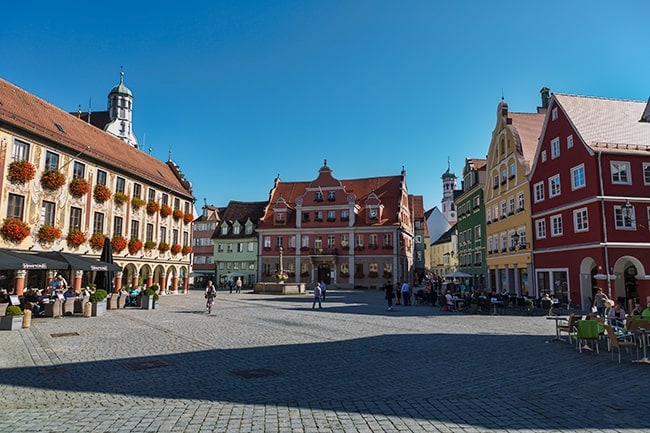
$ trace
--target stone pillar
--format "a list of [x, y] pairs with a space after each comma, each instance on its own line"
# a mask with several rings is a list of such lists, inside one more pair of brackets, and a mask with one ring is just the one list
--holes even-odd
[[189, 287], [189, 275], [186, 274], [183, 279], [183, 291], [186, 295], [188, 293]]
[[25, 279], [27, 271], [25, 270], [17, 270], [15, 275], [14, 286], [14, 294], [19, 296], [23, 296], [25, 285]]
[[148, 274], [146, 278], [146, 287], [151, 287], [149, 286], [153, 285], [153, 276], [152, 274]]
[[73, 288], [76, 293], [80, 293], [82, 284], [83, 272], [82, 270], [75, 270], [75, 272], [73, 284]]
[[122, 271], [118, 271], [115, 273], [114, 288], [114, 293], [119, 293], [122, 287], [122, 283], [123, 273]]
[[166, 290], [167, 280], [166, 273], [162, 272], [164, 273], [161, 273], [159, 285], [159, 294], [165, 294]]
[[171, 290], [175, 293], [177, 292], [178, 286], [178, 277], [174, 274], [172, 274], [171, 286]]
[[135, 275], [132, 277], [131, 285], [133, 288], [137, 288], [138, 287], [139, 279], [137, 274], [133, 274]]

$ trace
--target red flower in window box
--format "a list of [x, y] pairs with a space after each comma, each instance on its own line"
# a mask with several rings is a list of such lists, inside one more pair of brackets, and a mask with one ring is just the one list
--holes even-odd
[[71, 229], [66, 238], [67, 245], [72, 248], [76, 248], [86, 242], [86, 235], [78, 229]]
[[51, 243], [58, 239], [60, 239], [62, 235], [62, 231], [57, 227], [50, 225], [43, 225], [39, 230], [37, 234], [38, 241], [42, 243]]
[[185, 245], [187, 246], [183, 246], [181, 252], [183, 256], [190, 254], [192, 252], [192, 248], [193, 247]]
[[133, 238], [129, 240], [128, 244], [128, 248], [129, 254], [134, 255], [138, 252], [143, 248], [143, 242], [137, 238]]
[[0, 230], [0, 234], [4, 240], [13, 243], [18, 244], [29, 235], [31, 230], [30, 226], [23, 221], [19, 219], [15, 218], [6, 218]]
[[147, 251], [151, 251], [152, 250], [156, 247], [156, 243], [153, 241], [145, 241], [144, 245], [144, 249]]
[[174, 219], [175, 220], [177, 221], [184, 218], [184, 213], [183, 211], [179, 209], [175, 209], [172, 214]]
[[153, 215], [154, 214], [160, 210], [160, 207], [158, 203], [153, 201], [151, 201], [146, 204], [146, 210], [149, 215]]
[[85, 179], [81, 178], [74, 178], [69, 185], [69, 190], [72, 196], [79, 198], [86, 194], [90, 191], [90, 184]]
[[42, 175], [40, 182], [42, 187], [47, 190], [52, 191], [58, 190], [60, 188], [65, 184], [66, 180], [65, 175], [57, 171], [53, 170], [45, 170]]
[[164, 218], [169, 216], [172, 212], [172, 210], [170, 206], [165, 204], [161, 204], [163, 205], [160, 208], [160, 215]]
[[194, 217], [192, 213], [190, 212], [184, 214], [183, 219], [184, 223], [187, 224], [191, 223], [194, 219]]
[[164, 242], [160, 242], [158, 246], [158, 250], [162, 253], [164, 253], [170, 250], [170, 247], [168, 243]]
[[133, 197], [131, 200], [131, 204], [134, 210], [138, 210], [145, 204], [144, 200], [138, 197]]
[[100, 184], [98, 184], [94, 187], [93, 196], [95, 200], [95, 201], [99, 203], [103, 203], [110, 199], [110, 198], [112, 194], [110, 189], [104, 185]]
[[121, 192], [116, 192], [113, 196], [114, 202], [119, 205], [121, 205], [127, 202], [128, 201], [128, 197], [125, 193]]
[[125, 238], [123, 236], [117, 235], [112, 238], [111, 243], [112, 248], [115, 253], [119, 253], [124, 250], [127, 246], [127, 242]]
[[8, 170], [8, 178], [11, 183], [16, 184], [23, 184], [35, 178], [36, 172], [34, 165], [27, 161], [23, 160], [18, 160], [20, 161], [15, 161], [10, 164]]
[[171, 247], [171, 253], [175, 255], [180, 253], [182, 250], [182, 246], [179, 244], [173, 244]]
[[103, 248], [105, 240], [105, 236], [101, 233], [93, 233], [89, 241], [89, 243], [92, 249], [96, 250], [100, 250]]

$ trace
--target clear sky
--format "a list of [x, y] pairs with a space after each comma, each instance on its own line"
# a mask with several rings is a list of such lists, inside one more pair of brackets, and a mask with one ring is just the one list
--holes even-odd
[[512, 111], [533, 112], [540, 103], [539, 90], [546, 85], [554, 92], [646, 101], [650, 95], [650, 4], [647, 0], [613, 1], [562, 0], [532, 1], [340, 0], [202, 1], [104, 2], [11, 1], [3, 4], [0, 31], [0, 76], [67, 111], [106, 110], [108, 92], [119, 80], [120, 67], [124, 67], [125, 83], [134, 93], [134, 130], [143, 150], [165, 161], [170, 155], [193, 185], [198, 209], [204, 202], [224, 207], [230, 200], [265, 201], [278, 173], [283, 181], [313, 180], [326, 158], [334, 176], [341, 179], [396, 175], [405, 167], [409, 193], [424, 196], [426, 209], [441, 205], [441, 177], [449, 163], [460, 179], [465, 157], [485, 158], [496, 119], [496, 108], [503, 94]]

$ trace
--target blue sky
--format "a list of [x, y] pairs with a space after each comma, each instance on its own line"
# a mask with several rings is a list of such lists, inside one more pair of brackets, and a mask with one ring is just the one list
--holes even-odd
[[555, 92], [647, 101], [650, 94], [650, 54], [648, 29], [650, 1], [492, 1], [279, 0], [275, 1], [232, 1], [156, 2], [154, 7], [136, 2], [11, 2], [3, 6], [3, 22], [0, 31], [0, 77], [68, 111], [84, 110], [105, 111], [108, 91], [119, 81], [120, 66], [124, 67], [125, 83], [134, 93], [134, 130], [142, 147], [164, 161], [170, 153], [192, 184], [199, 209], [203, 202], [225, 207], [229, 200], [265, 201], [278, 173], [283, 181], [313, 180], [326, 158], [336, 178], [345, 179], [399, 174], [404, 166], [410, 193], [424, 196], [426, 209], [439, 205], [442, 194], [440, 179], [450, 158], [451, 168], [460, 178], [465, 157], [485, 158], [495, 123], [497, 106], [503, 94], [512, 111], [533, 112], [540, 103], [539, 89], [546, 86]]

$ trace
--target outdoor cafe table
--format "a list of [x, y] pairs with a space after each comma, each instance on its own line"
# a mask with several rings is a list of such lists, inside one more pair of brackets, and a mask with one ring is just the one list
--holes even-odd
[[559, 330], [560, 326], [560, 322], [561, 320], [568, 321], [568, 317], [558, 316], [547, 316], [546, 319], [549, 320], [554, 320], [557, 322], [555, 323], [556, 337], [552, 340], [557, 341], [564, 341], [566, 340], [562, 338], [561, 339]]
[[633, 362], [640, 363], [650, 364], [650, 360], [647, 356], [647, 335], [650, 334], [650, 329], [642, 328], [638, 328], [634, 330], [633, 329], [633, 333], [639, 335], [642, 341], [643, 354], [643, 358], [638, 360], [634, 360]]

